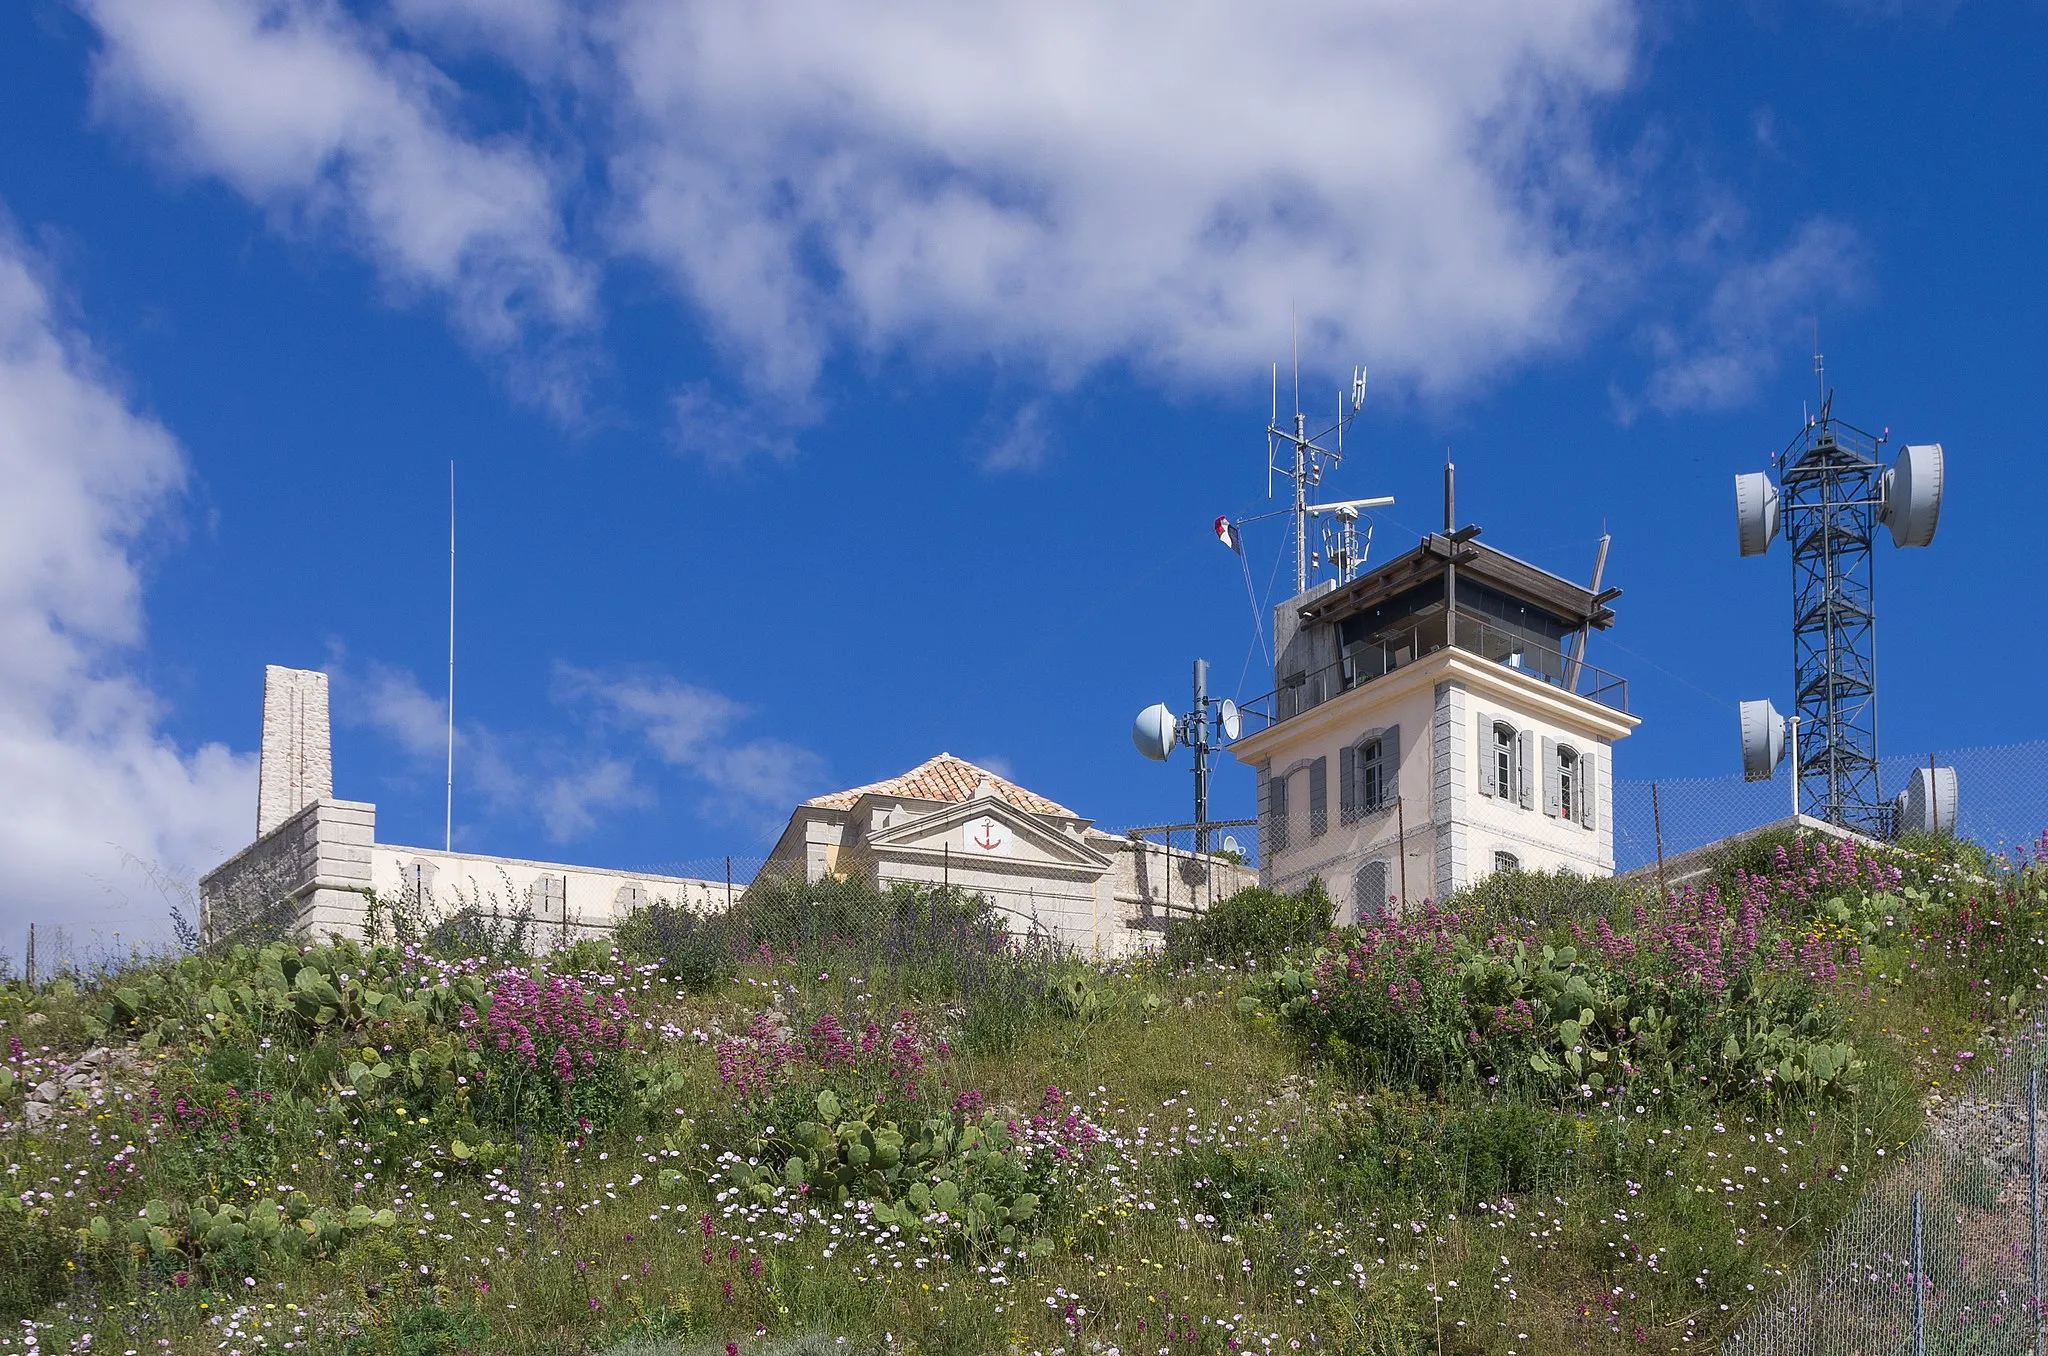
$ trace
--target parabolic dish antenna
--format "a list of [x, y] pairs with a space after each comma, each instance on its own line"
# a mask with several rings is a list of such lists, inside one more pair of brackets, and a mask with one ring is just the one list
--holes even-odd
[[1176, 740], [1176, 719], [1169, 707], [1162, 703], [1149, 706], [1139, 713], [1133, 725], [1133, 741], [1139, 752], [1149, 759], [1162, 762], [1168, 759]]
[[1953, 833], [1956, 821], [1958, 785], [1955, 767], [1917, 767], [1906, 786], [1894, 800], [1895, 830], [1901, 833]]
[[1229, 699], [1223, 699], [1219, 705], [1218, 719], [1223, 738], [1227, 741], [1234, 741], [1239, 737], [1242, 727], [1241, 711], [1235, 702]]
[[1923, 547], [1930, 544], [1936, 531], [1944, 491], [1945, 469], [1943, 449], [1939, 443], [1903, 446], [1892, 466], [1885, 471], [1881, 480], [1879, 520], [1886, 524], [1897, 547]]
[[1740, 551], [1744, 557], [1764, 554], [1779, 531], [1780, 490], [1764, 472], [1736, 474], [1735, 485]]
[[1221, 849], [1224, 853], [1242, 855], [1242, 848], [1233, 835], [1226, 835], [1221, 844]]
[[1785, 721], [1768, 699], [1741, 702], [1739, 710], [1743, 755], [1744, 778], [1748, 781], [1769, 781], [1785, 753]]

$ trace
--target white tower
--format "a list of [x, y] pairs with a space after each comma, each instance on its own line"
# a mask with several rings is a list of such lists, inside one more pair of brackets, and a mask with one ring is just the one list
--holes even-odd
[[328, 682], [326, 673], [271, 665], [265, 669], [264, 709], [260, 753], [257, 838], [262, 838], [308, 805], [333, 798]]

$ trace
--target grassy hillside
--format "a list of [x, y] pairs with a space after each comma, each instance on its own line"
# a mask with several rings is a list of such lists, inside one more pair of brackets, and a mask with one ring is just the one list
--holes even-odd
[[1331, 933], [1325, 902], [1248, 892], [1174, 938], [1162, 960], [1105, 968], [1006, 940], [979, 900], [843, 886], [759, 888], [722, 920], [653, 910], [608, 944], [528, 959], [514, 930], [467, 918], [430, 930], [394, 919], [404, 945], [241, 946], [0, 992], [0, 1114], [9, 1194], [0, 1201], [0, 1351], [781, 1353], [1674, 1351], [1709, 1347], [1838, 1216], [1921, 1121], [1928, 1090], [1960, 1082], [2040, 988], [2048, 881], [2042, 870], [1933, 840], [1884, 858], [1803, 843], [1756, 844], [1711, 889], [1660, 902], [1609, 883], [1510, 875], [1396, 926]]

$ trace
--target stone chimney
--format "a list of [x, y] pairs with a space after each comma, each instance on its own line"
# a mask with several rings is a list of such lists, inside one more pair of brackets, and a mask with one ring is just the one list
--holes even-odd
[[266, 665], [260, 759], [257, 838], [262, 838], [308, 805], [333, 798], [328, 688], [326, 673]]

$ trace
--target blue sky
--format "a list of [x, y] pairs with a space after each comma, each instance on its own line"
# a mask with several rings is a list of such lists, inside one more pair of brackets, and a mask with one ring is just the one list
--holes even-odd
[[[192, 875], [247, 841], [262, 664], [326, 667], [335, 675], [337, 792], [379, 804], [380, 838], [439, 841], [448, 460], [460, 483], [458, 847], [631, 866], [762, 852], [795, 797], [892, 774], [942, 749], [984, 760], [1110, 826], [1185, 817], [1189, 779], [1131, 751], [1129, 718], [1152, 700], [1181, 701], [1197, 654], [1226, 694], [1264, 692], [1242, 580], [1208, 523], [1265, 508], [1261, 425], [1295, 311], [1312, 410], [1368, 363], [1372, 389], [1330, 493], [1397, 495], [1375, 525], [1379, 559], [1434, 523], [1444, 449], [1459, 461], [1461, 512], [1501, 548], [1580, 577], [1606, 525], [1621, 619], [1592, 657], [1626, 676], [1643, 727], [1616, 755], [1622, 777], [1733, 772], [1735, 700], [1788, 694], [1787, 560], [1736, 558], [1729, 483], [1791, 437], [1811, 396], [1815, 320], [1841, 414], [1949, 450], [1952, 489], [1934, 547], [1879, 558], [1884, 751], [2040, 738], [2044, 643], [2030, 621], [2048, 550], [2026, 525], [2048, 492], [2027, 398], [2044, 363], [2043, 5], [1523, 3], [1065, 6], [517, 0], [29, 0], [0, 9], [0, 474], [0, 848], [0, 919], [148, 932], [162, 909], [137, 860]], [[1247, 532], [1259, 586], [1286, 570], [1272, 525]], [[1218, 810], [1250, 813], [1250, 774], [1226, 763]]]

